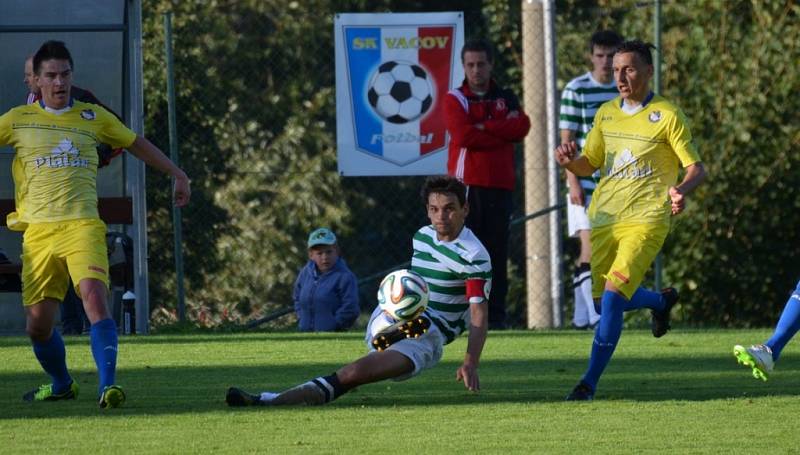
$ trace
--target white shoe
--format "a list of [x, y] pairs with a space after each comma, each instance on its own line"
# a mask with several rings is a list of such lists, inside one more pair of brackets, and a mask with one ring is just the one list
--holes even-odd
[[738, 363], [752, 368], [753, 377], [766, 381], [768, 378], [768, 374], [772, 372], [774, 366], [774, 362], [771, 349], [767, 346], [762, 344], [760, 345], [753, 345], [747, 348], [740, 345], [734, 346], [734, 355], [737, 359]]

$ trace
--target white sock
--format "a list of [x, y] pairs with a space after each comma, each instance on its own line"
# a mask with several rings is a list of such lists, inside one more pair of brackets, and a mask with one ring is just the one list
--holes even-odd
[[573, 276], [574, 313], [573, 320], [573, 325], [576, 327], [586, 327], [590, 322], [586, 309], [586, 304], [584, 301], [584, 296], [581, 289], [580, 281], [583, 274], [578, 271]]
[[596, 325], [600, 318], [600, 315], [595, 310], [592, 294], [592, 286], [591, 271], [584, 272], [588, 275], [581, 283], [579, 291], [582, 293], [588, 315], [589, 323], [591, 325]]
[[269, 403], [279, 395], [278, 393], [266, 392], [262, 392], [260, 395], [260, 401]]

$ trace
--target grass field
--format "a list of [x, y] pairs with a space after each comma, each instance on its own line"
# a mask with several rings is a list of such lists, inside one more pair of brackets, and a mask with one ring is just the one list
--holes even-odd
[[0, 453], [187, 453], [722, 453], [786, 453], [800, 450], [797, 434], [797, 411], [800, 405], [800, 360], [797, 345], [789, 345], [769, 382], [756, 381], [731, 355], [732, 345], [760, 342], [770, 333], [765, 330], [674, 331], [656, 340], [647, 331], [624, 331], [621, 343], [601, 382], [594, 403], [569, 403], [562, 401], [584, 370], [592, 335], [589, 331], [491, 332], [480, 369], [483, 391], [472, 395], [453, 379], [464, 352], [466, 336], [449, 345], [439, 366], [403, 383], [385, 382], [359, 388], [326, 407], [231, 409], [224, 405], [224, 392], [230, 384], [253, 390], [278, 390], [332, 370], [364, 352], [360, 334], [309, 334], [284, 333], [163, 335], [121, 338], [118, 380], [129, 396], [125, 408], [102, 412], [94, 401], [97, 379], [86, 337], [67, 338], [68, 362], [82, 389], [77, 401], [29, 404], [21, 401], [23, 392], [47, 380], [34, 358], [26, 338], [14, 337], [0, 338]]

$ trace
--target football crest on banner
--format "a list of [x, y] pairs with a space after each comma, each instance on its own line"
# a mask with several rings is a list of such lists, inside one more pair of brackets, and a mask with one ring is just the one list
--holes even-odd
[[455, 26], [382, 25], [373, 27], [344, 27], [347, 76], [352, 107], [354, 136], [357, 150], [401, 166], [417, 161], [432, 153], [446, 149], [446, 132], [442, 107], [443, 98], [450, 89], [454, 59]]

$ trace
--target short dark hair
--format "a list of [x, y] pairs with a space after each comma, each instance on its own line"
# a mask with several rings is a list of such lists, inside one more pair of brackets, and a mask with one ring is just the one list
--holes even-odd
[[639, 40], [629, 40], [631, 41], [626, 41], [620, 44], [617, 49], [617, 53], [636, 53], [646, 64], [651, 65], [653, 64], [653, 59], [651, 49], [656, 49], [653, 44]]
[[593, 53], [595, 45], [608, 48], [616, 48], [624, 41], [623, 37], [614, 31], [610, 30], [601, 30], [594, 33], [589, 40], [589, 52]]
[[53, 40], [44, 42], [33, 57], [33, 65], [34, 73], [38, 75], [42, 61], [56, 59], [69, 61], [70, 69], [74, 69], [74, 64], [71, 55], [64, 42]]
[[427, 206], [429, 200], [429, 196], [434, 193], [445, 194], [452, 194], [457, 198], [462, 208], [466, 203], [466, 186], [460, 181], [454, 177], [445, 175], [440, 176], [431, 176], [427, 178], [423, 186], [421, 193], [423, 199], [423, 203]]
[[492, 47], [489, 42], [483, 39], [469, 39], [462, 48], [461, 53], [461, 60], [463, 64], [464, 58], [466, 52], [484, 52], [489, 62], [493, 63], [494, 59]]

